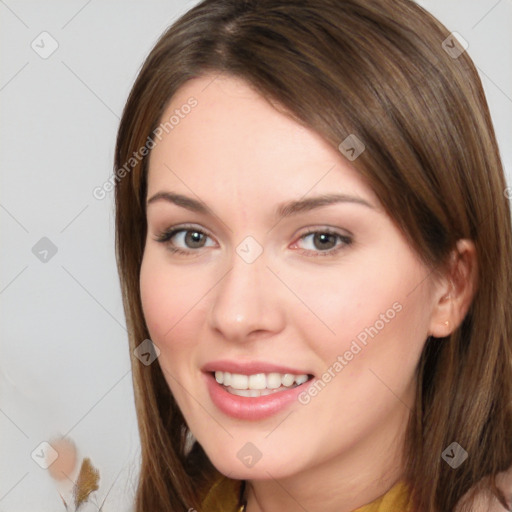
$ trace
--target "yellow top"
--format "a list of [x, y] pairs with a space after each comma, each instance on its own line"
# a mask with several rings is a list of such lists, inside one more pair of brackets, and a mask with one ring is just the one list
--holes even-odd
[[[241, 490], [241, 481], [229, 479], [223, 476], [214, 484], [205, 497], [203, 504], [203, 508], [204, 512], [241, 512], [244, 510], [239, 505], [239, 497]], [[400, 481], [383, 495], [372, 502], [357, 509], [352, 512], [412, 512], [407, 486], [404, 482]]]

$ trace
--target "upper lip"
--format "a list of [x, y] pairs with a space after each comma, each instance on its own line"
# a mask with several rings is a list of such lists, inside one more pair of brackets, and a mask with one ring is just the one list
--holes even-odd
[[249, 361], [245, 362], [232, 360], [219, 360], [209, 362], [202, 367], [202, 371], [207, 372], [211, 372], [220, 371], [245, 375], [252, 375], [260, 373], [275, 373], [301, 375], [310, 375], [310, 372], [282, 365], [261, 361]]

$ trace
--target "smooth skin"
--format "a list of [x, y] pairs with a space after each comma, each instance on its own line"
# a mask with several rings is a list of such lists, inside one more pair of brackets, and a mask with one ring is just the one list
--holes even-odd
[[[402, 475], [402, 440], [415, 393], [415, 369], [428, 335], [446, 336], [461, 322], [471, 302], [476, 264], [473, 243], [461, 239], [450, 265], [441, 273], [424, 265], [358, 173], [336, 148], [274, 107], [242, 80], [227, 76], [206, 75], [184, 83], [166, 108], [164, 120], [194, 96], [199, 104], [152, 149], [149, 165], [147, 200], [162, 192], [185, 195], [206, 205], [206, 213], [195, 212], [160, 197], [147, 204], [148, 232], [140, 276], [141, 300], [151, 338], [161, 351], [158, 362], [190, 429], [220, 472], [233, 478], [250, 480], [247, 512], [296, 510], [349, 512], [383, 495]], [[269, 418], [255, 422], [228, 417], [211, 402], [201, 368], [212, 360], [263, 361], [286, 365], [319, 378], [346, 352], [355, 338], [397, 303], [402, 307], [306, 406], [296, 402]], [[306, 210], [280, 218], [275, 214], [280, 204], [327, 194], [345, 194], [353, 199]], [[250, 264], [238, 255], [236, 248], [250, 235], [264, 251]], [[261, 459], [249, 469], [236, 454], [249, 441], [262, 453]], [[185, 226], [166, 242], [158, 241], [167, 231]]]

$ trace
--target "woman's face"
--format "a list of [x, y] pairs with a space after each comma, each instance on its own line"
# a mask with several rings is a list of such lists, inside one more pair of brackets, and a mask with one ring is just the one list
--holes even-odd
[[142, 304], [151, 338], [160, 350], [158, 363], [191, 431], [219, 471], [234, 478], [254, 479], [285, 478], [307, 471], [347, 468], [347, 474], [367, 474], [369, 461], [374, 468], [395, 463], [415, 392], [415, 368], [431, 325], [437, 286], [427, 267], [422, 264], [367, 185], [341, 153], [317, 135], [276, 110], [243, 82], [232, 78], [206, 76], [187, 82], [174, 96], [163, 117], [164, 122], [174, 116], [152, 150], [149, 168], [147, 203], [148, 232], [140, 277]]

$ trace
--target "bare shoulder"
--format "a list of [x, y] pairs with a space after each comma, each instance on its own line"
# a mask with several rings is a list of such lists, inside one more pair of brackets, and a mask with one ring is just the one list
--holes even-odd
[[512, 467], [509, 470], [498, 474], [496, 481], [498, 488], [503, 492], [508, 504], [508, 508], [505, 508], [491, 492], [490, 490], [483, 489], [477, 492], [475, 499], [473, 500], [469, 509], [463, 510], [462, 505], [466, 503], [466, 495], [462, 498], [456, 507], [454, 512], [481, 512], [510, 512], [512, 509]]

